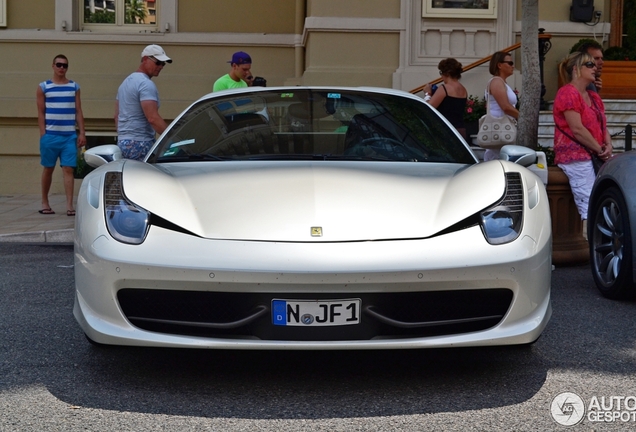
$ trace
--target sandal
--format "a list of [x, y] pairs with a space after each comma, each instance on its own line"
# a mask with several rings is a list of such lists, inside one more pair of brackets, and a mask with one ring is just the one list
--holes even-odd
[[50, 208], [46, 208], [38, 211], [40, 214], [49, 215], [55, 214], [55, 212]]
[[67, 210], [67, 216], [74, 216], [76, 215], [76, 211], [74, 210]]

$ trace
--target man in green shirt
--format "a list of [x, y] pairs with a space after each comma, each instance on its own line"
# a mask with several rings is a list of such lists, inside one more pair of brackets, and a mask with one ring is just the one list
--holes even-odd
[[230, 73], [222, 76], [214, 83], [213, 90], [214, 92], [228, 89], [249, 87], [248, 85], [244, 80], [250, 73], [251, 65], [252, 61], [250, 56], [244, 52], [240, 51], [233, 54], [232, 60], [227, 63], [231, 63], [231, 69]]

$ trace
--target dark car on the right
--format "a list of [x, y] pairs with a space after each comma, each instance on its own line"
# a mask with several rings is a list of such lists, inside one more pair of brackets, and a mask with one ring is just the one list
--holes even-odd
[[632, 298], [636, 296], [636, 257], [633, 246], [636, 242], [636, 151], [629, 151], [616, 155], [606, 162], [600, 170], [591, 193], [588, 214], [588, 235], [591, 269], [595, 283], [604, 297], [615, 299]]

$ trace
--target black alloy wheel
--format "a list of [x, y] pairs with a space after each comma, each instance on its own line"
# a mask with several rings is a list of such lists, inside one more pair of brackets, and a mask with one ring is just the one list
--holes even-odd
[[611, 299], [624, 299], [634, 297], [635, 292], [632, 277], [632, 244], [628, 210], [622, 194], [618, 188], [612, 187], [602, 192], [597, 201], [598, 205], [590, 210], [588, 224], [588, 236], [590, 249], [591, 267], [594, 280], [602, 295]]

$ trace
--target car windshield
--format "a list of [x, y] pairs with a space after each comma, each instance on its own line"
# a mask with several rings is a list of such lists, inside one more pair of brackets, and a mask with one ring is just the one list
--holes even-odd
[[476, 164], [473, 154], [446, 123], [423, 101], [402, 96], [362, 90], [347, 90], [299, 89], [274, 89], [230, 94], [200, 101], [179, 118], [150, 154], [147, 161], [151, 163], [198, 161], [257, 160], [354, 160], [377, 161], [432, 162]]

